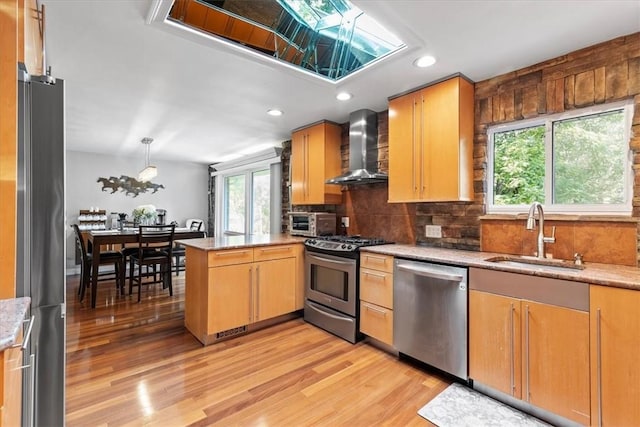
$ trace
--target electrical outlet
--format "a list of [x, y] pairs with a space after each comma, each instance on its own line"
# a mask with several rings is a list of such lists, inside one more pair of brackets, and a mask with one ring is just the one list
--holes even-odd
[[426, 225], [425, 228], [425, 237], [432, 238], [442, 238], [442, 231], [441, 226], [437, 225]]
[[341, 217], [341, 222], [343, 226], [343, 227], [348, 228], [349, 226], [349, 217]]

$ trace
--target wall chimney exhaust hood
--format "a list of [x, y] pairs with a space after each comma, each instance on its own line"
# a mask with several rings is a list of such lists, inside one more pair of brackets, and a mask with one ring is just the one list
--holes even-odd
[[377, 123], [377, 113], [371, 110], [363, 109], [351, 113], [349, 122], [349, 169], [347, 173], [338, 176], [327, 180], [326, 184], [350, 185], [375, 183], [388, 181], [388, 175], [378, 172], [378, 151], [377, 144], [378, 140]]

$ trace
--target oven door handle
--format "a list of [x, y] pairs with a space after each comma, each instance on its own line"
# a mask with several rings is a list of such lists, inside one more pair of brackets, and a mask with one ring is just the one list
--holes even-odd
[[342, 321], [346, 319], [343, 317], [337, 316], [322, 310], [316, 307], [314, 303], [310, 301], [307, 301], [307, 306], [317, 312], [323, 315], [334, 319]]
[[463, 280], [463, 276], [454, 274], [444, 273], [439, 271], [435, 271], [427, 268], [419, 268], [403, 264], [397, 264], [397, 269], [426, 277], [455, 282], [460, 282]]
[[321, 257], [307, 253], [307, 256], [312, 259], [323, 262], [345, 265], [353, 265], [353, 261], [349, 261], [345, 262], [346, 261], [340, 261], [332, 259], [329, 259]]

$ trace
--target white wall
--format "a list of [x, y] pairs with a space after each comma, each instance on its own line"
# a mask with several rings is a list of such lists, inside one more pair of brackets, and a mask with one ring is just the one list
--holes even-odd
[[[96, 181], [100, 177], [105, 177], [126, 175], [135, 178], [144, 165], [144, 158], [121, 157], [101, 154], [66, 151], [66, 198], [67, 220], [68, 225], [77, 223], [79, 210], [95, 207], [111, 212], [124, 212], [130, 216], [134, 208], [143, 204], [152, 204], [167, 211], [167, 223], [175, 220], [183, 227], [187, 218], [202, 218], [206, 225], [208, 218], [208, 165], [194, 163], [153, 160], [153, 164], [158, 167], [158, 176], [152, 180], [153, 183], [162, 184], [165, 188], [155, 193], [147, 192], [134, 197], [121, 191], [111, 194], [111, 190], [102, 191], [102, 185]], [[73, 232], [70, 226], [67, 230], [67, 268], [75, 268], [75, 244]]]

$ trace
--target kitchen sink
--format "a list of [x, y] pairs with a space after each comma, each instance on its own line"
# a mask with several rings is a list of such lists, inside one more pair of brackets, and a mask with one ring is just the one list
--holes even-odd
[[567, 271], [584, 270], [586, 266], [576, 264], [570, 261], [553, 259], [542, 259], [534, 257], [520, 256], [498, 256], [489, 258], [484, 261], [506, 265], [538, 270]]

